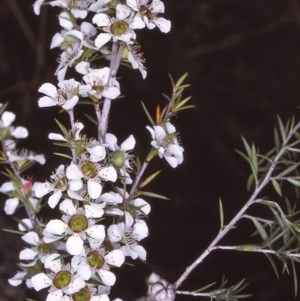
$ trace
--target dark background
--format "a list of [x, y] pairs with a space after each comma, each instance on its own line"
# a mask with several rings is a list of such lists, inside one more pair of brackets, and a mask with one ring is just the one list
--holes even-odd
[[[120, 297], [127, 301], [142, 295], [145, 290], [144, 280], [153, 270], [171, 282], [176, 281], [186, 267], [208, 246], [219, 230], [218, 201], [222, 199], [225, 212], [225, 222], [230, 220], [250, 196], [246, 189], [246, 182], [251, 170], [233, 149], [243, 149], [241, 135], [258, 146], [264, 154], [273, 144], [273, 130], [278, 113], [284, 121], [293, 114], [299, 117], [297, 107], [300, 102], [300, 0], [190, 0], [180, 1], [165, 0], [166, 12], [165, 17], [173, 22], [171, 32], [166, 35], [157, 30], [137, 32], [147, 63], [148, 77], [143, 81], [139, 72], [123, 68], [119, 72], [122, 92], [126, 97], [113, 102], [112, 115], [109, 131], [118, 135], [120, 143], [133, 132], [138, 142], [136, 152], [142, 158], [147, 154], [150, 136], [145, 128], [147, 121], [139, 100], [143, 100], [152, 113], [158, 102], [164, 104], [162, 93], [170, 94], [171, 88], [168, 77], [168, 72], [176, 79], [185, 72], [189, 72], [188, 81], [191, 85], [187, 92], [196, 108], [182, 113], [174, 123], [180, 132], [184, 148], [185, 162], [174, 171], [164, 160], [156, 160], [150, 171], [163, 168], [162, 175], [148, 188], [169, 197], [170, 201], [150, 199], [152, 210], [148, 223], [151, 236], [142, 242], [148, 251], [147, 264], [135, 261], [136, 268], [127, 266], [120, 271], [117, 285], [111, 297]], [[26, 126], [30, 132], [30, 137], [22, 145], [46, 156], [48, 164], [34, 169], [35, 180], [44, 181], [59, 164], [52, 154], [55, 149], [47, 138], [49, 132], [59, 132], [54, 120], [57, 116], [58, 108], [37, 108], [38, 97], [37, 89], [45, 82], [57, 83], [54, 74], [58, 50], [48, 50], [52, 37], [59, 28], [55, 16], [60, 10], [44, 6], [40, 17], [35, 16], [32, 9], [33, 1], [15, 0], [0, 0], [0, 102], [10, 102], [9, 109], [18, 114], [18, 124]], [[228, 285], [233, 285], [245, 278], [249, 285], [246, 292], [254, 295], [246, 300], [264, 301], [295, 300], [292, 276], [283, 275], [278, 281], [266, 257], [259, 254], [238, 253], [233, 251], [214, 251], [188, 278], [181, 289], [193, 290], [215, 281], [219, 282], [224, 274], [229, 280]], [[28, 291], [22, 286], [15, 288], [9, 286], [6, 279], [13, 276], [18, 269], [16, 263], [23, 243], [16, 237], [0, 232], [0, 301], [25, 300], [25, 296], [43, 300], [43, 296]], [[222, 243], [231, 245], [249, 242], [253, 228], [251, 222], [242, 222]], [[5, 197], [0, 197], [3, 201], [1, 207], [0, 228], [16, 228], [12, 217], [3, 214]], [[90, 136], [96, 135], [87, 125], [84, 131]], [[178, 300], [191, 300], [196, 297], [179, 297]], [[75, 117], [88, 124], [79, 113]], [[65, 117], [61, 114], [58, 118], [63, 121]], [[272, 196], [272, 191], [265, 192]]]

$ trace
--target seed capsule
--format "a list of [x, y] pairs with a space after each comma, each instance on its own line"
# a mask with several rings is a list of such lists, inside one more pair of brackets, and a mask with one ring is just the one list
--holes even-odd
[[160, 280], [152, 285], [150, 289], [150, 294], [152, 299], [156, 301], [172, 301], [175, 299], [176, 291], [175, 287], [174, 285], [169, 283], [165, 280]]

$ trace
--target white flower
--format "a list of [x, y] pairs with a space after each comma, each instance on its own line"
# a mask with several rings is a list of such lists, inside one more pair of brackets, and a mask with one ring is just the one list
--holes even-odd
[[75, 275], [74, 276], [75, 268], [68, 265], [64, 266], [59, 258], [59, 254], [55, 253], [50, 255], [45, 261], [44, 267], [49, 270], [53, 273], [48, 274], [42, 273], [37, 274], [31, 278], [32, 286], [38, 291], [42, 289], [50, 286], [49, 293], [47, 297], [46, 301], [55, 300], [63, 300], [58, 298], [58, 295], [61, 299], [64, 293], [70, 295], [75, 293], [85, 287], [85, 281], [81, 278]]
[[7, 152], [8, 160], [11, 162], [18, 162], [18, 161], [22, 163], [26, 161], [33, 161], [37, 162], [42, 165], [44, 165], [46, 161], [44, 155], [39, 154], [35, 154], [32, 152], [24, 149], [24, 150], [19, 151], [17, 150], [8, 150]]
[[128, 53], [127, 58], [128, 60], [131, 64], [133, 69], [139, 69], [142, 75], [143, 79], [145, 79], [147, 75], [147, 71], [145, 69], [144, 65], [145, 60], [142, 55], [143, 54], [139, 52], [139, 47], [136, 45], [127, 45], [128, 49]]
[[115, 86], [109, 86], [109, 82], [110, 68], [107, 67], [99, 69], [89, 69], [89, 73], [83, 76], [83, 80], [85, 81], [86, 85], [81, 86], [79, 92], [81, 96], [86, 97], [90, 95], [99, 99], [103, 97], [111, 99], [115, 99], [120, 95], [120, 91], [118, 87], [117, 88], [118, 84], [115, 80]]
[[164, 33], [168, 33], [170, 30], [171, 26], [171, 22], [161, 17], [158, 17], [157, 14], [162, 13], [164, 13], [164, 5], [162, 1], [160, 0], [152, 0], [150, 5], [149, 3], [148, 5], [149, 0], [126, 0], [126, 4], [134, 10], [137, 11], [137, 16], [139, 16], [150, 30], [157, 26], [160, 30], [160, 31]]
[[112, 156], [111, 160], [115, 167], [119, 169], [120, 171], [121, 176], [125, 178], [125, 179], [121, 180], [127, 184], [132, 184], [132, 180], [130, 177], [129, 173], [127, 171], [132, 169], [130, 165], [130, 156], [127, 152], [131, 150], [135, 147], [136, 142], [132, 134], [119, 146], [117, 144], [117, 139], [115, 135], [108, 133], [107, 133], [105, 137], [105, 142], [108, 146], [109, 149], [114, 152], [113, 156]]
[[158, 150], [158, 154], [160, 158], [164, 157], [170, 165], [174, 168], [183, 162], [183, 153], [184, 149], [180, 146], [176, 137], [176, 132], [175, 128], [171, 123], [167, 122], [164, 126], [153, 126], [153, 129], [148, 126], [146, 127], [151, 134], [153, 140], [151, 143], [152, 146]]
[[38, 198], [42, 197], [50, 192], [54, 192], [53, 193], [50, 197], [49, 196], [48, 203], [51, 208], [55, 208], [62, 196], [62, 192], [66, 190], [68, 185], [68, 180], [66, 176], [65, 170], [65, 166], [64, 165], [60, 165], [56, 170], [55, 174], [51, 175], [51, 182], [40, 183], [36, 185], [35, 192], [36, 197]]
[[89, 218], [88, 217], [83, 209], [84, 208], [77, 208], [70, 199], [65, 199], [59, 206], [60, 210], [66, 214], [62, 216], [62, 220], [52, 220], [46, 225], [45, 234], [49, 236], [44, 238], [44, 242], [51, 242], [62, 238], [67, 235], [66, 246], [67, 252], [72, 255], [77, 255], [81, 254], [84, 250], [83, 246], [85, 241], [88, 240], [91, 246], [92, 245], [100, 246], [105, 238], [105, 231], [103, 225], [95, 225], [95, 221]]
[[125, 212], [125, 221], [118, 224], [114, 224], [109, 227], [107, 233], [109, 239], [112, 243], [119, 242], [125, 244], [120, 248], [125, 256], [131, 256], [132, 259], [141, 258], [142, 260], [146, 260], [146, 251], [142, 246], [138, 244], [138, 241], [148, 236], [148, 228], [145, 222], [141, 220], [138, 220], [134, 223], [133, 219], [128, 212]]
[[114, 274], [109, 270], [110, 266], [119, 267], [123, 264], [125, 260], [125, 256], [121, 250], [113, 250], [107, 253], [104, 248], [96, 248], [94, 249], [86, 249], [86, 256], [74, 256], [72, 259], [72, 263], [74, 266], [77, 265], [77, 272], [80, 277], [85, 280], [89, 280], [95, 274], [97, 274], [105, 285], [110, 286], [114, 285], [116, 278]]
[[107, 15], [103, 13], [96, 14], [93, 18], [92, 22], [103, 29], [106, 33], [100, 33], [96, 39], [95, 42], [96, 47], [100, 48], [112, 39], [114, 43], [119, 40], [128, 43], [130, 42], [131, 38], [135, 39], [136, 37], [135, 33], [134, 33], [133, 29], [139, 29], [145, 27], [145, 25], [141, 18], [137, 17], [132, 20], [128, 19], [132, 11], [128, 6], [119, 3], [116, 7], [116, 18], [111, 18]]
[[60, 106], [66, 110], [70, 110], [78, 103], [79, 97], [75, 94], [81, 84], [73, 79], [69, 80], [61, 81], [58, 83], [59, 89], [57, 89], [54, 85], [50, 83], [46, 83], [41, 86], [38, 91], [47, 95], [40, 98], [38, 102], [40, 107]]

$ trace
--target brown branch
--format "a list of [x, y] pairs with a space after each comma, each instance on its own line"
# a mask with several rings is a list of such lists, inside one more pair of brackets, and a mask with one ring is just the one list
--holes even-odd
[[184, 55], [186, 59], [192, 59], [212, 52], [217, 51], [234, 46], [238, 45], [249, 40], [265, 35], [284, 25], [288, 24], [294, 21], [294, 18], [291, 17], [291, 14], [285, 14], [277, 19], [265, 25], [255, 29], [233, 35], [220, 40], [216, 42], [204, 45], [201, 45], [186, 51]]

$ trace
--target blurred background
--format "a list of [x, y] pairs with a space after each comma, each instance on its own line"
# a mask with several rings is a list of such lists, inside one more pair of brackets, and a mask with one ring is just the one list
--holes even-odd
[[[176, 281], [188, 265], [207, 247], [219, 230], [219, 198], [222, 199], [225, 215], [225, 224], [233, 217], [250, 196], [245, 187], [250, 170], [246, 162], [236, 153], [235, 149], [243, 150], [241, 136], [260, 147], [261, 153], [266, 153], [273, 145], [273, 130], [278, 114], [285, 121], [294, 114], [299, 121], [300, 87], [300, 0], [189, 0], [181, 1], [164, 0], [166, 12], [164, 17], [172, 21], [172, 31], [166, 35], [157, 30], [137, 32], [146, 60], [148, 75], [144, 81], [138, 71], [122, 68], [119, 73], [122, 93], [126, 97], [113, 102], [109, 131], [117, 135], [120, 142], [133, 133], [138, 143], [136, 153], [142, 158], [146, 157], [151, 137], [145, 128], [148, 122], [141, 105], [142, 99], [150, 111], [154, 114], [157, 103], [164, 104], [162, 93], [171, 94], [171, 88], [168, 72], [176, 79], [187, 71], [189, 75], [187, 81], [191, 86], [185, 93], [192, 96], [193, 109], [183, 112], [174, 123], [180, 134], [185, 151], [183, 164], [174, 170], [163, 160], [157, 159], [148, 172], [163, 168], [161, 175], [148, 189], [166, 196], [171, 200], [148, 199], [153, 209], [148, 222], [150, 236], [142, 242], [148, 252], [147, 264], [135, 261], [135, 267], [127, 266], [118, 273], [118, 282], [110, 298], [120, 297], [126, 301], [134, 300], [144, 294], [146, 278], [153, 270], [171, 282]], [[47, 161], [44, 167], [36, 166], [33, 171], [35, 180], [44, 181], [60, 163], [65, 162], [52, 154], [56, 149], [47, 138], [49, 132], [58, 132], [54, 117], [64, 122], [64, 114], [57, 115], [58, 108], [38, 108], [37, 101], [40, 96], [37, 90], [45, 82], [56, 83], [55, 72], [59, 50], [55, 49], [50, 51], [49, 46], [53, 35], [60, 30], [56, 16], [59, 12], [58, 8], [42, 7], [40, 16], [34, 15], [32, 7], [34, 0], [0, 0], [0, 102], [9, 102], [9, 109], [19, 116], [16, 124], [25, 126], [29, 129], [30, 137], [20, 145], [46, 155]], [[193, 290], [213, 282], [220, 282], [223, 275], [229, 279], [228, 285], [233, 285], [245, 278], [249, 285], [244, 292], [254, 294], [246, 300], [258, 301], [295, 300], [292, 276], [284, 275], [278, 279], [265, 256], [231, 251], [213, 251], [182, 285], [183, 290]], [[19, 252], [22, 248], [22, 241], [17, 237], [0, 232], [0, 301], [26, 300], [26, 297], [43, 301], [45, 295], [26, 290], [25, 286], [11, 287], [6, 281], [16, 273]], [[223, 244], [240, 244], [248, 242], [254, 230], [251, 222], [242, 222], [224, 239]], [[11, 216], [6, 216], [3, 212], [5, 197], [0, 195], [0, 228], [16, 229], [16, 223]], [[87, 121], [78, 111], [77, 118], [86, 124], [84, 131], [91, 137], [97, 135]], [[283, 202], [271, 191], [267, 190], [264, 194]], [[192, 300], [196, 298], [179, 296], [176, 300]], [[17, 217], [25, 217], [20, 210]], [[300, 201], [293, 198], [292, 203]]]

